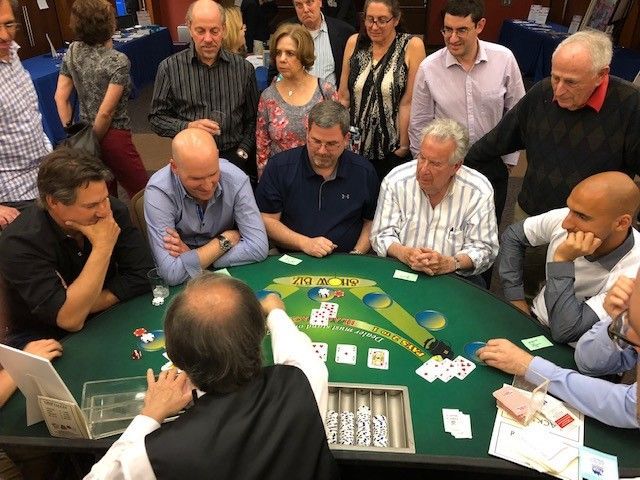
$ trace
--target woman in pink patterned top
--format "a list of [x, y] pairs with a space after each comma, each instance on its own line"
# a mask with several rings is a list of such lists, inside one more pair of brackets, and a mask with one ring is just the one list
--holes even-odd
[[259, 101], [256, 134], [257, 156], [257, 172], [260, 177], [270, 157], [282, 151], [302, 145], [306, 142], [307, 115], [314, 105], [325, 99], [337, 100], [336, 88], [330, 83], [322, 84], [318, 78], [308, 73], [315, 60], [313, 39], [307, 29], [298, 24], [282, 24], [271, 38], [270, 49], [272, 62], [274, 62], [280, 75], [262, 94]]

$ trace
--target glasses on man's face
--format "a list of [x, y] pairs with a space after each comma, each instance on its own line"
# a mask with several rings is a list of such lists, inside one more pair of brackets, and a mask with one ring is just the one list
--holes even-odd
[[468, 27], [455, 28], [445, 27], [440, 30], [440, 31], [444, 37], [448, 38], [450, 37], [455, 33], [457, 37], [462, 38], [466, 37], [472, 29]]
[[369, 27], [373, 26], [375, 24], [382, 28], [383, 27], [384, 27], [396, 17], [386, 18], [388, 17], [380, 17], [378, 18], [367, 16], [364, 20], [365, 25]]
[[20, 24], [18, 22], [12, 21], [13, 22], [0, 23], [0, 28], [4, 28], [5, 29], [9, 32], [15, 32]]
[[616, 345], [622, 349], [625, 349], [629, 347], [633, 347], [640, 348], [639, 344], [627, 338], [627, 334], [629, 327], [627, 316], [629, 312], [625, 311], [617, 317], [613, 319], [608, 328], [607, 331], [609, 337]]

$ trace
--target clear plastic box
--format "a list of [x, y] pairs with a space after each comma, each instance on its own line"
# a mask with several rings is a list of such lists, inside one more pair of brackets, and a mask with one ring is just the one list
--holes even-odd
[[527, 412], [524, 419], [524, 425], [528, 425], [529, 423], [541, 409], [545, 400], [548, 388], [549, 381], [547, 378], [532, 370], [529, 370], [529, 377], [531, 381], [526, 380], [524, 376], [515, 375], [512, 384], [512, 386], [521, 390], [528, 394], [530, 399], [529, 403], [527, 407]]

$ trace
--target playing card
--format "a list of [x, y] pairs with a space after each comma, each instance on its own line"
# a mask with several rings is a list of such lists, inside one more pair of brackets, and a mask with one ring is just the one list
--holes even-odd
[[329, 315], [327, 311], [319, 309], [312, 309], [311, 311], [309, 323], [314, 326], [328, 326], [329, 320]]
[[433, 382], [438, 376], [442, 366], [441, 365], [442, 362], [440, 362], [432, 358], [426, 362], [417, 369], [416, 372], [419, 376], [423, 378], [429, 382]]
[[328, 344], [324, 343], [312, 343], [312, 346], [315, 352], [321, 360], [325, 362], [327, 361], [328, 351]]
[[327, 311], [329, 315], [329, 318], [337, 318], [338, 307], [338, 303], [326, 302], [321, 302], [320, 310]]
[[389, 366], [389, 354], [388, 350], [382, 349], [373, 348], [369, 348], [368, 353], [368, 360], [367, 365], [369, 368], [380, 369], [388, 370]]
[[337, 344], [336, 351], [335, 362], [338, 363], [348, 364], [355, 365], [357, 360], [357, 348], [355, 345], [343, 344]]
[[461, 380], [465, 378], [476, 368], [476, 364], [462, 356], [458, 356], [453, 360], [454, 370], [454, 376]]
[[450, 380], [455, 376], [455, 369], [453, 365], [453, 361], [447, 358], [446, 358], [441, 362], [442, 366], [438, 376], [439, 379], [446, 383]]

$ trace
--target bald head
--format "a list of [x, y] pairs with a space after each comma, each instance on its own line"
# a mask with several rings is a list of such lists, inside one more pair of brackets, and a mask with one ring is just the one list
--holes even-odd
[[591, 196], [595, 202], [599, 203], [610, 212], [612, 217], [615, 217], [626, 214], [634, 218], [640, 206], [640, 191], [632, 179], [627, 175], [621, 172], [610, 171], [597, 174], [587, 178], [578, 184], [573, 191], [580, 190], [586, 196]]
[[175, 365], [186, 372], [196, 386], [205, 392], [225, 392], [233, 390], [246, 383], [260, 373], [262, 365], [261, 345], [265, 334], [265, 322], [260, 304], [250, 287], [238, 279], [207, 272], [189, 281], [185, 289], [174, 298], [167, 312], [164, 325], [167, 352]]
[[218, 150], [212, 135], [203, 130], [194, 128], [181, 131], [172, 141], [172, 158], [170, 162], [170, 167], [173, 173], [177, 175], [188, 194], [198, 201], [205, 203], [209, 201], [215, 193], [220, 179], [220, 170]]
[[223, 24], [225, 20], [225, 12], [222, 5], [213, 0], [197, 0], [190, 4], [185, 15], [186, 23], [188, 27], [194, 19], [198, 19], [203, 16], [208, 16], [216, 15], [220, 16]]

